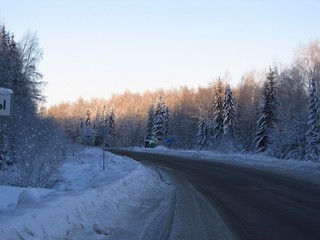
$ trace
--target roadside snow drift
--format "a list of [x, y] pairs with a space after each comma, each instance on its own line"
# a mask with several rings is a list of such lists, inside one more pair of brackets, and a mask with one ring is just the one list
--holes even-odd
[[[140, 164], [128, 158], [115, 156], [110, 153], [105, 152], [106, 166], [105, 172], [102, 168], [102, 149], [89, 148], [83, 150], [63, 165], [61, 182], [53, 189], [20, 188], [5, 186], [0, 186], [0, 236], [1, 240], [14, 239], [106, 239], [106, 235], [110, 239], [132, 239], [139, 231], [138, 224], [142, 230], [144, 224], [141, 220], [132, 225], [133, 219], [126, 215], [130, 209], [137, 209], [137, 212], [148, 211], [148, 202], [157, 200], [161, 204], [170, 187], [166, 182], [162, 181], [157, 172], [144, 167]], [[144, 199], [144, 206], [140, 204]]]
[[145, 152], [149, 152], [172, 155], [178, 156], [182, 156], [186, 158], [197, 159], [201, 159], [209, 161], [222, 162], [227, 164], [243, 166], [252, 168], [265, 170], [303, 179], [311, 182], [320, 183], [320, 162], [316, 161], [304, 161], [296, 159], [279, 159], [261, 154], [251, 154], [231, 153], [225, 154], [216, 152], [200, 150], [179, 150], [169, 149], [163, 146], [159, 146], [155, 148], [149, 148], [137, 147], [131, 148], [132, 151]]

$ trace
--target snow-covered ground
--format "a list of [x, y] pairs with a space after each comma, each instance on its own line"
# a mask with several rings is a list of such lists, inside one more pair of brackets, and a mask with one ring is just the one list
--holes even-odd
[[[102, 171], [102, 150], [95, 148], [87, 148], [78, 152], [75, 158], [70, 159], [62, 166], [62, 181], [53, 189], [20, 188], [7, 186], [0, 186], [0, 240], [14, 239], [107, 239], [128, 239], [138, 239], [137, 234], [142, 231], [147, 221], [156, 213], [156, 209], [150, 209], [155, 202], [159, 205], [165, 202], [166, 195], [172, 191], [170, 184], [159, 176], [159, 172], [146, 168], [139, 163], [128, 158], [116, 156], [106, 151], [105, 157], [106, 161], [106, 169]], [[138, 219], [139, 214], [146, 214]]]
[[[61, 168], [62, 179], [53, 189], [27, 188], [21, 188], [6, 186], [0, 186], [0, 240], [17, 239], [113, 239], [147, 239], [148, 231], [155, 231], [154, 219], [164, 219], [175, 187], [170, 184], [170, 177], [166, 176], [154, 169], [147, 168], [137, 162], [125, 157], [120, 157], [105, 151], [106, 169], [102, 171], [102, 150], [95, 148], [86, 148], [77, 152], [76, 156], [69, 159]], [[281, 160], [260, 155], [224, 154], [220, 154], [207, 151], [195, 151], [173, 150], [162, 147], [151, 149], [140, 148], [136, 147], [130, 150], [137, 151], [144, 151], [181, 156], [192, 159], [202, 159], [247, 166], [270, 171], [279, 172], [307, 179], [314, 182], [320, 182], [320, 163], [294, 160]]]
[[142, 151], [158, 153], [167, 154], [178, 156], [188, 157], [193, 159], [196, 158], [211, 161], [221, 162], [229, 164], [245, 166], [279, 173], [313, 182], [320, 183], [320, 162], [308, 161], [303, 161], [295, 159], [279, 159], [266, 156], [262, 154], [248, 154], [232, 153], [226, 154], [218, 153], [210, 151], [186, 150], [179, 150], [169, 149], [163, 146], [159, 146], [155, 148], [151, 148], [137, 147], [131, 148], [132, 151]]

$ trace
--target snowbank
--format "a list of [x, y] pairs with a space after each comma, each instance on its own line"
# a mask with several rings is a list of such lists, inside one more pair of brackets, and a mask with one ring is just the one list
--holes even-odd
[[[128, 205], [134, 197], [148, 193], [157, 194], [166, 184], [160, 180], [158, 174], [153, 171], [130, 159], [116, 156], [106, 152], [106, 170], [102, 171], [102, 149], [84, 149], [76, 158], [71, 160], [62, 166], [63, 179], [55, 189], [27, 189], [4, 186], [0, 186], [0, 239], [80, 239], [84, 232], [90, 236], [90, 239], [101, 239], [101, 235], [107, 235], [111, 233], [104, 229], [109, 224], [114, 224], [117, 214], [121, 208]], [[74, 238], [80, 231], [79, 237]], [[153, 187], [158, 185], [158, 189]]]
[[320, 162], [308, 161], [302, 161], [295, 159], [279, 159], [271, 157], [266, 156], [261, 154], [247, 154], [233, 153], [225, 154], [208, 151], [190, 150], [179, 150], [169, 149], [163, 146], [160, 146], [155, 148], [151, 148], [135, 147], [130, 150], [137, 151], [142, 151], [158, 153], [167, 154], [178, 156], [182, 156], [191, 158], [195, 158], [213, 161], [239, 165], [281, 173], [300, 178], [309, 181], [320, 183]]

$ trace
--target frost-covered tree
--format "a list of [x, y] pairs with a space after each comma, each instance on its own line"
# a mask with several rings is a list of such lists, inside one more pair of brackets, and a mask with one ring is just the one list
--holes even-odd
[[154, 116], [154, 107], [155, 106], [151, 105], [148, 110], [148, 113], [146, 125], [145, 140], [151, 140], [153, 136], [153, 131], [152, 133], [153, 128]]
[[101, 146], [103, 144], [103, 140], [104, 128], [102, 119], [101, 114], [99, 108], [96, 113], [95, 119], [93, 125], [94, 141], [94, 145], [97, 146]]
[[237, 100], [237, 138], [239, 142], [239, 149], [241, 149], [245, 152], [254, 151], [254, 141], [256, 132], [255, 132], [257, 120], [257, 115], [256, 113], [260, 103], [259, 99], [261, 92], [258, 84], [256, 80], [256, 73], [252, 71], [243, 75], [242, 80], [239, 85], [235, 92]]
[[275, 127], [276, 121], [276, 110], [275, 87], [275, 74], [270, 67], [270, 70], [263, 88], [263, 95], [262, 104], [260, 108], [260, 117], [257, 123], [257, 128], [255, 140], [255, 148], [257, 152], [264, 152], [267, 148], [270, 143], [270, 136]]
[[90, 144], [92, 144], [94, 139], [93, 140], [94, 134], [91, 121], [91, 113], [89, 109], [88, 109], [86, 113], [86, 115], [84, 121], [83, 136], [83, 143]]
[[204, 149], [208, 146], [208, 128], [206, 120], [204, 116], [202, 115], [201, 115], [198, 122], [197, 143], [198, 142], [199, 146], [199, 150]]
[[85, 121], [85, 125], [87, 126], [91, 126], [91, 114], [90, 110], [87, 110]]
[[108, 128], [109, 132], [108, 132], [113, 142], [115, 139], [115, 132], [116, 128], [115, 117], [115, 112], [113, 108], [112, 107], [109, 113], [108, 122]]
[[235, 138], [236, 118], [235, 104], [233, 94], [229, 84], [227, 84], [225, 91], [225, 95], [223, 107], [223, 134], [229, 136], [234, 139]]
[[164, 112], [164, 121], [162, 129], [163, 135], [164, 137], [168, 137], [171, 131], [170, 116], [169, 109], [167, 105], [165, 105]]
[[101, 116], [99, 108], [96, 113], [93, 125], [93, 129], [96, 133], [96, 131], [101, 124]]
[[218, 144], [220, 139], [223, 134], [223, 95], [222, 97], [223, 89], [222, 82], [220, 78], [219, 78], [216, 83], [214, 87], [214, 94], [212, 108], [212, 119], [210, 129], [211, 139], [214, 146]]
[[38, 114], [39, 103], [43, 100], [41, 93], [41, 75], [37, 69], [37, 64], [40, 59], [41, 55], [35, 38], [25, 38], [21, 45], [15, 41], [13, 34], [10, 34], [3, 26], [0, 31], [0, 87], [13, 89], [13, 108], [11, 118], [1, 120], [0, 131], [0, 149], [1, 155], [0, 160], [1, 170], [5, 172], [0, 174], [0, 181], [10, 185], [29, 186], [40, 186], [44, 187], [49, 186], [55, 182], [54, 176], [58, 168], [64, 159], [65, 155], [65, 139], [59, 128], [53, 121]]
[[153, 138], [158, 140], [160, 141], [166, 138], [168, 135], [170, 131], [170, 125], [169, 112], [168, 108], [165, 103], [162, 97], [160, 97], [157, 102], [155, 106], [154, 115], [153, 128], [152, 130], [153, 134]]
[[284, 68], [277, 76], [277, 129], [272, 135], [270, 148], [269, 148], [267, 153], [278, 158], [288, 158], [303, 159], [305, 155], [307, 125], [308, 105], [308, 95], [303, 78], [298, 70], [295, 68]]
[[319, 100], [317, 94], [317, 88], [315, 79], [311, 80], [310, 88], [309, 103], [308, 107], [309, 111], [308, 122], [308, 131], [306, 135], [307, 140], [305, 154], [305, 159], [310, 160], [319, 160], [320, 152], [320, 123]]

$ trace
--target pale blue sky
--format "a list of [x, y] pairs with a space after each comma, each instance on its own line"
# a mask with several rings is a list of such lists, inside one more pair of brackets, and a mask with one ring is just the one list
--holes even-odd
[[14, 33], [18, 41], [28, 29], [37, 33], [44, 56], [40, 68], [48, 84], [44, 92], [50, 105], [65, 100], [75, 100], [81, 96], [87, 99], [93, 97], [110, 97], [112, 93], [121, 93], [126, 90], [139, 91], [178, 87], [184, 85], [191, 87], [205, 86], [228, 70], [232, 78], [231, 83], [236, 85], [242, 74], [254, 68], [258, 70], [265, 69], [277, 62], [288, 63], [292, 60], [294, 52], [299, 43], [306, 43], [320, 36], [320, 0], [240, 0], [236, 1], [174, 0], [28, 0], [0, 0], [0, 22], [5, 24], [8, 30]]

